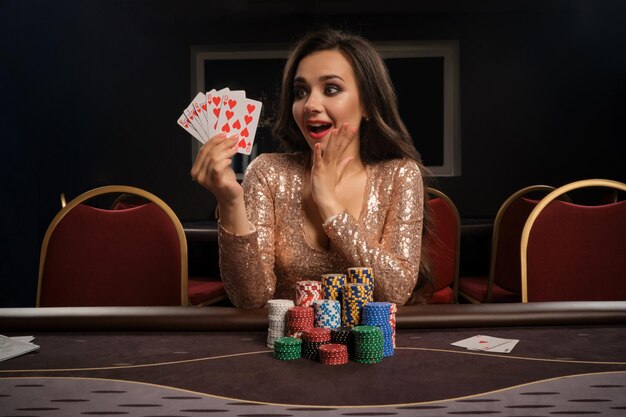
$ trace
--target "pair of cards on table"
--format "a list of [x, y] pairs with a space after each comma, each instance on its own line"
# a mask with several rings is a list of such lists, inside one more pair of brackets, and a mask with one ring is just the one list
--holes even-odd
[[505, 339], [482, 335], [478, 335], [452, 343], [453, 346], [464, 347], [469, 350], [489, 352], [500, 353], [510, 353], [519, 341], [518, 339]]
[[218, 134], [223, 133], [229, 136], [237, 135], [240, 139], [237, 144], [239, 153], [248, 155], [251, 153], [259, 120], [262, 104], [261, 102], [247, 98], [245, 90], [237, 90], [231, 91], [228, 87], [219, 90], [213, 89], [205, 93], [200, 92], [183, 112], [178, 120], [178, 124], [199, 141], [204, 144], [211, 138]]
[[8, 337], [0, 334], [0, 361], [3, 361], [39, 349], [39, 346], [31, 343], [35, 338], [32, 336]]

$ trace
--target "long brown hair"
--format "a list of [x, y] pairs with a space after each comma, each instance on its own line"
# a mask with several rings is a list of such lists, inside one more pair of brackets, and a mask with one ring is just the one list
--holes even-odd
[[[299, 64], [303, 58], [315, 52], [330, 50], [336, 50], [342, 53], [351, 64], [359, 90], [364, 112], [368, 117], [360, 122], [360, 157], [365, 164], [400, 158], [413, 159], [419, 166], [425, 185], [430, 177], [422, 162], [409, 133], [399, 114], [397, 97], [385, 63], [371, 43], [362, 37], [332, 29], [324, 29], [310, 33], [301, 39], [293, 48], [287, 60], [283, 74], [277, 119], [273, 132], [274, 137], [280, 141], [283, 149], [290, 152], [310, 153], [309, 147], [292, 115], [292, 107], [294, 100], [294, 78]], [[414, 302], [432, 286], [431, 274], [426, 250], [422, 250], [418, 284], [410, 301]], [[424, 238], [429, 228], [428, 203], [428, 195], [424, 191], [424, 221], [422, 245], [426, 242]]]

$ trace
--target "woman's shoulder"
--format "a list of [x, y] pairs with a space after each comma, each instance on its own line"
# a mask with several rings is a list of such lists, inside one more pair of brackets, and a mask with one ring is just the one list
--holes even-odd
[[390, 178], [397, 180], [404, 178], [411, 180], [419, 179], [423, 178], [419, 164], [414, 160], [406, 158], [397, 158], [395, 159], [381, 161], [373, 164], [376, 175], [380, 178], [389, 180]]

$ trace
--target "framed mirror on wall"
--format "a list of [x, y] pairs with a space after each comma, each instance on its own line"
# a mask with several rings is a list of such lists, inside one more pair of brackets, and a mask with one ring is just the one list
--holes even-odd
[[[400, 113], [425, 164], [435, 176], [461, 176], [460, 99], [458, 41], [405, 41], [374, 43], [386, 63], [398, 96]], [[275, 120], [283, 68], [289, 52], [287, 45], [221, 45], [217, 46], [193, 46], [191, 53], [192, 67], [191, 98], [200, 92], [227, 87], [233, 90], [246, 90], [246, 97], [261, 101], [263, 105], [253, 149], [250, 156], [238, 154], [233, 161], [235, 171], [240, 179], [251, 159], [262, 153], [277, 151], [278, 145], [271, 136], [271, 129]], [[200, 147], [200, 142], [192, 140], [192, 163]]]

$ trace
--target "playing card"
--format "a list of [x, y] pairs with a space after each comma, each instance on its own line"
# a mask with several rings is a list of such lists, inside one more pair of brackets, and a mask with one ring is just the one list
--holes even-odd
[[191, 103], [196, 111], [197, 117], [199, 121], [203, 128], [204, 132], [208, 134], [207, 104], [205, 93], [199, 92], [196, 96]]
[[179, 117], [178, 122], [178, 124], [182, 127], [195, 138], [202, 143], [205, 143], [201, 135], [197, 132], [188, 119], [185, 113], [184, 113]]
[[504, 353], [510, 353], [517, 344], [520, 341], [517, 339], [511, 339], [510, 341], [494, 347], [490, 349], [489, 348], [489, 352]]
[[207, 92], [197, 94], [178, 120], [178, 124], [203, 144], [218, 133], [225, 133], [229, 136], [239, 135], [240, 139], [238, 143], [238, 152], [247, 155], [251, 154], [262, 106], [260, 101], [247, 99], [245, 90], [237, 90], [231, 91], [228, 87], [218, 90], [213, 89]]
[[212, 90], [206, 94], [207, 100], [207, 111], [208, 137], [211, 138], [218, 133], [217, 128], [217, 124], [221, 109], [222, 104], [223, 96], [228, 94], [231, 90], [228, 88], [224, 88], [218, 91]]
[[238, 152], [247, 155], [251, 153], [255, 138], [262, 106], [262, 102], [250, 99], [245, 99], [241, 106], [236, 109], [233, 125], [234, 132], [239, 134], [240, 140], [238, 143]]
[[[221, 106], [219, 116], [217, 122], [217, 129], [216, 133], [225, 133], [229, 136], [239, 133], [240, 128], [241, 130], [240, 124], [235, 123], [243, 105], [245, 100], [245, 91], [241, 90], [237, 90], [235, 91], [229, 91], [221, 95]], [[240, 126], [238, 128], [234, 126]]]
[[201, 142], [205, 143], [209, 138], [208, 134], [204, 129], [200, 121], [197, 113], [192, 102], [184, 111], [184, 113], [187, 117], [188, 120], [201, 137]]
[[492, 351], [496, 351], [493, 349], [505, 344], [510, 344], [511, 342], [515, 342], [511, 348], [519, 341], [514, 339], [505, 339], [482, 335], [478, 335], [465, 339], [450, 344], [454, 346], [464, 347], [469, 350]]

